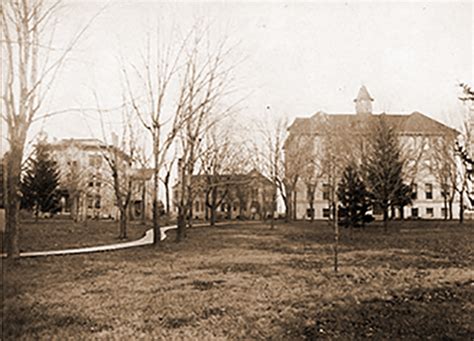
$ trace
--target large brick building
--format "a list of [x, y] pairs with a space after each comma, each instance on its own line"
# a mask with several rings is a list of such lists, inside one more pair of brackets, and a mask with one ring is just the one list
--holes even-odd
[[122, 170], [121, 174], [132, 177], [132, 195], [129, 209], [130, 219], [151, 219], [151, 187], [150, 182], [152, 171], [144, 169], [134, 169], [131, 158], [115, 146], [107, 145], [97, 139], [65, 139], [48, 144], [48, 149], [52, 158], [56, 160], [60, 171], [61, 213], [73, 216], [77, 220], [83, 220], [87, 218], [110, 218], [117, 219], [119, 214], [114, 189], [111, 169], [105, 157], [111, 157], [113, 153], [118, 161]]
[[[315, 186], [313, 203], [311, 211], [308, 199], [308, 185], [303, 177], [299, 176], [291, 198], [294, 207], [293, 216], [297, 219], [304, 219], [313, 215], [317, 219], [329, 217], [329, 177], [321, 169], [320, 159], [321, 155], [322, 142], [330, 127], [331, 134], [340, 135], [346, 146], [338, 152], [345, 156], [349, 155], [360, 162], [364, 162], [364, 144], [370, 129], [370, 123], [382, 115], [388, 124], [393, 127], [398, 135], [402, 152], [407, 159], [406, 166], [410, 179], [405, 179], [413, 188], [413, 204], [405, 207], [403, 213], [404, 217], [439, 219], [444, 217], [446, 208], [439, 177], [434, 172], [433, 161], [434, 145], [442, 141], [447, 141], [453, 148], [449, 150], [454, 153], [454, 144], [459, 135], [457, 131], [419, 112], [414, 112], [410, 114], [394, 114], [390, 113], [372, 114], [372, 99], [367, 90], [363, 85], [355, 101], [356, 114], [328, 114], [320, 111], [308, 118], [296, 118], [292, 125], [288, 128], [289, 134], [285, 144], [285, 155], [287, 172], [296, 174], [299, 169], [304, 169], [311, 162], [316, 165], [311, 171], [314, 178], [311, 185]], [[455, 217], [459, 211], [459, 196], [455, 196], [451, 204]], [[450, 157], [456, 160], [453, 153]]]

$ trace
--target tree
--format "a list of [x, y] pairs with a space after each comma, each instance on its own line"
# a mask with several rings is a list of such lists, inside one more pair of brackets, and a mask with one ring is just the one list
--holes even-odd
[[38, 142], [35, 148], [35, 156], [28, 161], [28, 167], [22, 180], [21, 187], [23, 207], [34, 210], [37, 219], [40, 213], [56, 212], [59, 206], [59, 197], [58, 192], [60, 173], [56, 163], [50, 156], [47, 150], [46, 141], [43, 140]]
[[[264, 211], [268, 211], [271, 215], [270, 220], [271, 229], [273, 229], [275, 224], [274, 220], [277, 204], [278, 193], [282, 197], [285, 207], [285, 216], [289, 218], [290, 205], [288, 193], [285, 190], [289, 187], [285, 185], [286, 181], [285, 173], [284, 150], [284, 144], [286, 136], [287, 122], [286, 118], [271, 118], [270, 120], [257, 122], [257, 128], [260, 140], [254, 143], [255, 156], [254, 161], [255, 168], [260, 169], [260, 172], [270, 180], [273, 185], [272, 193], [265, 193], [264, 198], [266, 203]], [[266, 218], [268, 212], [264, 212]], [[267, 111], [271, 108], [267, 106]]]
[[219, 126], [215, 126], [205, 134], [204, 149], [201, 155], [201, 161], [202, 173], [204, 180], [203, 188], [205, 197], [205, 202], [206, 206], [209, 210], [210, 216], [209, 218], [211, 227], [215, 225], [217, 208], [228, 199], [231, 193], [231, 187], [244, 186], [245, 184], [238, 184], [237, 167], [241, 161], [239, 157], [238, 146], [230, 140], [230, 131], [226, 129], [219, 130]]
[[[458, 173], [459, 178], [456, 190], [459, 194], [460, 198], [459, 221], [462, 224], [464, 220], [465, 196], [467, 197], [468, 201], [474, 201], [474, 199], [469, 196], [470, 193], [466, 193], [469, 181], [472, 184], [474, 180], [474, 164], [471, 153], [473, 137], [474, 132], [472, 130], [472, 113], [469, 111], [469, 116], [464, 121], [464, 130], [462, 139], [456, 143], [456, 154], [460, 157], [460, 161], [462, 166]], [[462, 94], [459, 98], [462, 102], [470, 106], [468, 110], [472, 111], [474, 102], [474, 91], [471, 86], [465, 83], [460, 83], [459, 86], [462, 90]]]
[[100, 105], [96, 95], [97, 106], [100, 117], [100, 123], [102, 131], [102, 135], [105, 145], [99, 147], [102, 156], [105, 160], [110, 170], [112, 178], [112, 187], [114, 191], [116, 203], [120, 213], [119, 220], [119, 239], [127, 239], [127, 228], [129, 216], [129, 207], [131, 202], [133, 179], [131, 172], [132, 166], [135, 160], [135, 155], [137, 147], [136, 142], [135, 130], [132, 123], [132, 118], [128, 106], [125, 102], [125, 95], [124, 98], [124, 104], [122, 107], [121, 124], [121, 135], [120, 139], [117, 133], [110, 123], [108, 129], [112, 136], [112, 143], [107, 143], [107, 137], [105, 117], [105, 112], [100, 109]]
[[177, 115], [182, 123], [182, 129], [178, 132], [179, 149], [181, 154], [178, 165], [179, 183], [179, 196], [176, 201], [178, 214], [176, 242], [182, 241], [186, 236], [187, 226], [192, 227], [192, 214], [194, 197], [197, 193], [193, 175], [195, 175], [203, 148], [203, 143], [206, 133], [219, 122], [230, 115], [234, 110], [236, 103], [227, 104], [224, 101], [231, 92], [231, 88], [234, 65], [228, 65], [229, 54], [233, 51], [227, 45], [227, 39], [218, 40], [215, 44], [209, 40], [209, 31], [196, 28], [191, 32], [192, 38], [185, 48], [185, 60], [179, 88]]
[[319, 112], [316, 117], [316, 126], [318, 133], [318, 138], [314, 147], [320, 149], [321, 160], [320, 162], [321, 172], [325, 177], [327, 182], [328, 194], [328, 202], [331, 213], [334, 232], [334, 271], [338, 272], [338, 247], [339, 241], [338, 206], [338, 199], [337, 194], [339, 181], [346, 166], [351, 160], [355, 132], [350, 130], [342, 124], [342, 126], [330, 121], [330, 116]]
[[[172, 89], [173, 81], [179, 69], [183, 51], [188, 38], [184, 39], [175, 51], [171, 44], [167, 46], [161, 45], [157, 35], [156, 39], [158, 47], [152, 48], [149, 36], [146, 42], [146, 47], [141, 56], [142, 63], [138, 65], [131, 65], [132, 73], [124, 66], [123, 71], [129, 99], [132, 105], [133, 111], [138, 119], [149, 134], [152, 146], [153, 179], [152, 200], [152, 216], [154, 235], [154, 245], [158, 244], [161, 236], [159, 218], [160, 214], [158, 197], [160, 177], [160, 173], [167, 160], [169, 150], [183, 124], [182, 105], [183, 97], [170, 117], [166, 115], [165, 109], [172, 96]], [[131, 78], [131, 73], [135, 76], [136, 85]], [[169, 122], [172, 124], [166, 131]], [[143, 93], [137, 94], [140, 89]], [[140, 98], [145, 99], [140, 102]]]
[[366, 179], [371, 196], [375, 205], [381, 209], [383, 213], [383, 219], [384, 229], [386, 232], [389, 215], [389, 208], [393, 205], [400, 203], [400, 194], [404, 193], [403, 189], [404, 185], [402, 175], [404, 163], [401, 158], [401, 153], [398, 138], [393, 127], [388, 124], [383, 114], [376, 118], [373, 127], [373, 132], [370, 137], [366, 162], [364, 168]]
[[1, 22], [0, 26], [2, 53], [2, 118], [7, 122], [7, 137], [10, 149], [6, 163], [6, 252], [8, 257], [19, 257], [18, 234], [18, 214], [20, 203], [20, 197], [21, 171], [27, 134], [33, 122], [42, 117], [38, 115], [60, 69], [69, 53], [90, 24], [90, 22], [71, 39], [63, 50], [53, 45], [56, 20], [56, 14], [60, 1], [51, 2], [40, 0], [35, 1], [25, 0], [6, 0], [1, 2], [0, 7]]
[[395, 209], [398, 208], [400, 213], [400, 219], [404, 220], [404, 207], [408, 205], [412, 204], [413, 185], [408, 185], [404, 183], [402, 183], [402, 184], [395, 193], [393, 201], [393, 204], [391, 205], [392, 209], [392, 218], [395, 217]]
[[345, 169], [342, 175], [342, 177], [338, 185], [337, 195], [339, 200], [339, 216], [342, 222], [345, 227], [350, 227], [352, 234], [352, 228], [355, 227], [363, 226], [366, 213], [370, 205], [369, 195], [365, 185], [355, 163], [350, 163]]
[[433, 145], [432, 152], [431, 173], [435, 175], [438, 183], [440, 186], [444, 204], [444, 219], [453, 219], [453, 208], [452, 208], [457, 186], [457, 173], [458, 173], [456, 164], [455, 143], [455, 136], [443, 136], [436, 140]]

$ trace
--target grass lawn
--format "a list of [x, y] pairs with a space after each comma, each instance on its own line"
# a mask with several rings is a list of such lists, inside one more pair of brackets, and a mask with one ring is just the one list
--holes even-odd
[[468, 222], [462, 228], [456, 223], [397, 222], [386, 235], [382, 229], [372, 227], [354, 233], [352, 241], [345, 230], [340, 245], [340, 273], [333, 274], [332, 233], [326, 222], [279, 225], [274, 231], [259, 223], [195, 228], [189, 231], [188, 239], [180, 244], [173, 243], [174, 231], [168, 232], [170, 236], [159, 248], [148, 247], [95, 254], [24, 259], [3, 262], [3, 305], [2, 326], [4, 340], [33, 339], [90, 339], [219, 340], [226, 339], [247, 340], [258, 339], [289, 340], [318, 339], [420, 339], [469, 340], [474, 336], [474, 277], [473, 266], [474, 225]]
[[[91, 220], [86, 222], [76, 223], [68, 219], [41, 219], [37, 222], [30, 220], [23, 220], [20, 224], [20, 252], [53, 250], [110, 244], [120, 242], [118, 238], [119, 232], [118, 222], [113, 221], [99, 220], [101, 221]], [[128, 228], [128, 240], [138, 239], [144, 235], [146, 230], [152, 226], [146, 226], [140, 222], [130, 222]], [[3, 252], [4, 243], [2, 242], [0, 251]], [[0, 235], [3, 241], [4, 236], [1, 232]]]

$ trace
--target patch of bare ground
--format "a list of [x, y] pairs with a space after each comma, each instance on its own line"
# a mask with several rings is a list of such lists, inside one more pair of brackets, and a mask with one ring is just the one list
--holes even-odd
[[2, 325], [5, 340], [28, 339], [100, 339], [231, 340], [376, 339], [469, 339], [472, 334], [474, 261], [472, 251], [474, 232], [473, 226], [447, 225], [444, 232], [441, 225], [436, 225], [437, 233], [430, 233], [430, 225], [404, 226], [412, 232], [402, 233], [400, 226], [386, 234], [379, 228], [371, 228], [354, 232], [351, 239], [347, 230], [342, 231], [339, 274], [333, 273], [332, 232], [326, 223], [308, 223], [280, 224], [272, 231], [266, 224], [240, 224], [190, 229], [187, 241], [179, 244], [174, 243], [172, 230], [167, 240], [158, 247], [148, 247], [96, 254], [2, 261], [3, 270], [2, 286], [4, 297]]

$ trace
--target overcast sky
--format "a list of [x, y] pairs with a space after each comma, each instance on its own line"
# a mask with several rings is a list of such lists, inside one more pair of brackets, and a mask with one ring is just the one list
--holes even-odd
[[[103, 106], [119, 105], [121, 92], [118, 55], [123, 55], [126, 59], [135, 58], [133, 53], [142, 47], [147, 33], [152, 26], [174, 24], [184, 32], [196, 18], [205, 18], [217, 32], [228, 35], [233, 42], [238, 42], [235, 58], [240, 61], [235, 77], [244, 100], [237, 121], [265, 115], [287, 115], [291, 121], [296, 117], [309, 116], [320, 110], [337, 113], [354, 113], [354, 98], [363, 83], [375, 99], [374, 112], [384, 111], [394, 113], [418, 111], [454, 126], [458, 124], [462, 109], [459, 103], [457, 81], [473, 83], [473, 2], [438, 2], [430, 3], [374, 2], [250, 3], [240, 2], [162, 3], [158, 2], [108, 1], [106, 7], [94, 21], [70, 57], [54, 88], [46, 111], [66, 108], [89, 107], [94, 105], [92, 91], [96, 92]], [[62, 15], [57, 44], [67, 40], [70, 35], [99, 11], [107, 3], [100, 1], [67, 1]], [[82, 116], [76, 113], [58, 116], [37, 124], [33, 131], [43, 128], [52, 138], [88, 137], [91, 133]]]

